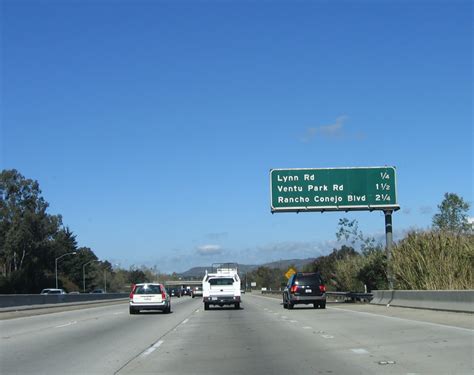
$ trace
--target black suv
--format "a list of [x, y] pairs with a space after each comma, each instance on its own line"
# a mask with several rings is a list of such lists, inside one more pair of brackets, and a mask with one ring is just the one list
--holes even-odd
[[313, 304], [314, 309], [315, 308], [319, 307], [323, 309], [326, 307], [326, 288], [322, 279], [319, 273], [295, 273], [290, 278], [283, 292], [283, 307], [285, 308], [292, 309], [295, 304]]

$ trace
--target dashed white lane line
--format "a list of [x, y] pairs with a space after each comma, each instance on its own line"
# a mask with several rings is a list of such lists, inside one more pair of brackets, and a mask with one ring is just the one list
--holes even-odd
[[189, 320], [190, 319], [186, 319], [180, 324], [186, 324]]
[[298, 323], [298, 321], [296, 320], [289, 320], [290, 323]]
[[309, 330], [313, 329], [313, 328], [309, 326], [305, 326], [303, 327], [302, 328], [302, 329]]
[[77, 321], [72, 321], [65, 324], [56, 326], [54, 327], [56, 328], [61, 328], [69, 326], [76, 324], [77, 324]]
[[335, 337], [331, 335], [322, 334], [324, 335], [322, 335], [320, 336], [326, 339], [332, 339]]
[[366, 350], [362, 348], [355, 348], [357, 349], [352, 349], [350, 350], [356, 354], [368, 354], [370, 353]]
[[124, 314], [124, 312], [116, 312], [112, 315], [119, 315]]
[[142, 357], [146, 357], [147, 356], [153, 352], [157, 349], [162, 345], [164, 341], [162, 340], [160, 340], [157, 342], [149, 348], [143, 352], [140, 356]]

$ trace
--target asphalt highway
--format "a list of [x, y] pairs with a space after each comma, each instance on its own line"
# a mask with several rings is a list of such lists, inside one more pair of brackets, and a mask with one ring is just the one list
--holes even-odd
[[130, 316], [127, 303], [63, 311], [33, 316], [17, 317], [0, 313], [0, 374], [286, 374], [473, 374], [474, 322], [472, 314], [440, 312], [358, 304], [329, 304], [325, 310], [299, 306], [292, 310], [284, 310], [279, 299], [246, 293], [239, 311], [227, 306], [204, 311], [201, 299], [186, 297], [172, 299], [172, 314], [148, 312]]

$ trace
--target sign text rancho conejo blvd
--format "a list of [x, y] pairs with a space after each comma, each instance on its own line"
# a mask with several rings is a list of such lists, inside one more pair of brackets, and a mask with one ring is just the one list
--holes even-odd
[[394, 167], [358, 167], [352, 168], [297, 169], [274, 169], [270, 170], [271, 192], [271, 212], [329, 211], [370, 210], [398, 210], [396, 191], [396, 172]]

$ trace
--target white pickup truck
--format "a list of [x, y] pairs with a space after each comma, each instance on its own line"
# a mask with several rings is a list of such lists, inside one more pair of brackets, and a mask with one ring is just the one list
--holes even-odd
[[241, 285], [236, 263], [223, 263], [225, 264], [213, 265], [213, 272], [208, 273], [207, 270], [202, 282], [204, 309], [208, 310], [210, 305], [216, 305], [220, 306], [229, 305], [234, 305], [234, 309], [239, 309], [241, 301]]

